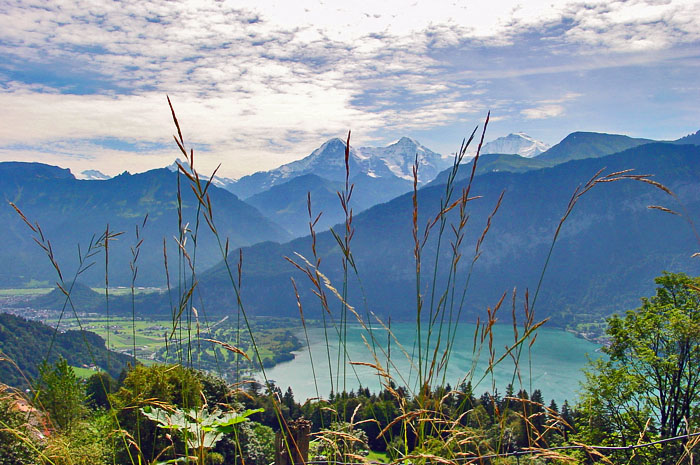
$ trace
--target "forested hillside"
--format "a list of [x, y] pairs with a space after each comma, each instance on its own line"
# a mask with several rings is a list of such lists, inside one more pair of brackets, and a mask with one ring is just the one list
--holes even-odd
[[[652, 278], [670, 267], [675, 271], [693, 271], [691, 256], [698, 243], [687, 220], [700, 217], [700, 147], [657, 143], [640, 146], [611, 156], [572, 161], [550, 168], [518, 173], [488, 173], [475, 178], [470, 195], [481, 197], [467, 203], [469, 219], [457, 273], [461, 287], [470, 275], [463, 316], [475, 315], [498, 301], [502, 293], [517, 289], [519, 297], [536, 289], [555, 231], [574, 190], [602, 169], [605, 174], [633, 168], [635, 174], [654, 174], [653, 181], [665, 184], [678, 196], [674, 198], [651, 184], [627, 179], [598, 185], [582, 197], [563, 226], [539, 294], [538, 311], [541, 317], [551, 316], [557, 326], [595, 320], [614, 311], [636, 305], [638, 296], [649, 292]], [[349, 301], [357, 306], [368, 301], [370, 310], [399, 319], [407, 309], [415, 307], [415, 263], [412, 230], [412, 194], [408, 194], [356, 216], [352, 223], [353, 235], [350, 245], [360, 281], [350, 274]], [[249, 311], [266, 315], [292, 315], [297, 312], [295, 295], [289, 281], [291, 275], [298, 281], [301, 298], [310, 313], [316, 301], [306, 281], [283, 257], [295, 258], [296, 252], [312, 260], [311, 239], [302, 238], [283, 245], [267, 243], [243, 249], [243, 301]], [[342, 282], [341, 253], [335, 238], [329, 233], [318, 233], [314, 247], [323, 260], [319, 269], [337, 285]], [[222, 264], [200, 276], [200, 288], [214, 309], [233, 299]], [[438, 209], [446, 186], [430, 186], [418, 191], [420, 234]], [[457, 224], [457, 210], [449, 214], [440, 255], [443, 267], [437, 274], [437, 290], [446, 279], [453, 238], [449, 224]], [[504, 198], [489, 227], [472, 270], [475, 247], [502, 192]], [[424, 257], [433, 257], [437, 246], [436, 230], [423, 248]], [[685, 217], [647, 208], [654, 204], [681, 211]], [[432, 276], [432, 261], [423, 262], [423, 276]], [[466, 187], [466, 180], [455, 184], [455, 193]], [[423, 288], [428, 298], [431, 288]]]
[[72, 366], [93, 365], [107, 371], [112, 376], [117, 378], [121, 372], [132, 360], [130, 356], [106, 350], [104, 339], [96, 334], [88, 331], [77, 331], [55, 332], [53, 328], [38, 322], [28, 320], [9, 314], [0, 314], [0, 356], [10, 360], [15, 364], [4, 360], [0, 361], [0, 383], [23, 388], [27, 387], [26, 380], [32, 380], [37, 376], [39, 367], [43, 361], [53, 363], [60, 358], [64, 358]]
[[[7, 287], [22, 287], [32, 280], [53, 284], [58, 278], [46, 255], [34, 241], [30, 229], [7, 202], [13, 202], [31, 222], [36, 222], [41, 226], [44, 238], [52, 243], [52, 250], [66, 280], [78, 269], [79, 251], [84, 258], [91, 253], [98, 253], [85, 263], [96, 262], [100, 264], [82, 275], [80, 280], [92, 286], [105, 283], [105, 264], [104, 249], [99, 243], [108, 226], [111, 234], [124, 233], [109, 244], [109, 280], [112, 285], [130, 285], [134, 274], [130, 263], [137, 257], [135, 265], [140, 285], [163, 285], [166, 281], [163, 253], [164, 241], [173, 271], [178, 267], [178, 245], [172, 237], [179, 237], [179, 228], [196, 229], [197, 200], [188, 187], [182, 189], [178, 200], [178, 176], [183, 184], [185, 177], [163, 168], [133, 175], [125, 173], [105, 181], [78, 181], [66, 170], [47, 165], [23, 163], [0, 163], [0, 196], [6, 204], [0, 209], [0, 219], [5, 226], [0, 232], [0, 241], [7, 246], [0, 249], [0, 261], [14, 265], [0, 270], [0, 285]], [[231, 247], [248, 245], [265, 240], [284, 240], [290, 237], [283, 229], [264, 217], [253, 207], [241, 201], [234, 194], [210, 185], [208, 193], [217, 210], [220, 233], [229, 239]], [[212, 265], [222, 258], [219, 246], [206, 228], [202, 228], [197, 260], [204, 267]], [[178, 215], [178, 201], [182, 206], [181, 220]], [[184, 245], [191, 250], [192, 243]]]

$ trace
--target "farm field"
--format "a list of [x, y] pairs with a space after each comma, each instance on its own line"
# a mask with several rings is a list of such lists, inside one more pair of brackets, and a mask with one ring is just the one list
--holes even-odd
[[[296, 336], [298, 323], [282, 319], [274, 322], [267, 319], [250, 318], [251, 327], [260, 357], [258, 362], [247, 328], [238, 325], [237, 321], [227, 317], [208, 324], [193, 322], [188, 326], [186, 320], [174, 328], [170, 320], [133, 319], [124, 317], [81, 316], [79, 324], [75, 317], [63, 317], [60, 322], [60, 331], [85, 329], [94, 332], [103, 338], [109, 349], [130, 355], [135, 354], [139, 362], [149, 365], [158, 362], [178, 362], [216, 373], [230, 379], [249, 374], [258, 369], [260, 361], [266, 368], [282, 361], [288, 361], [294, 358], [292, 352], [301, 348], [301, 344]], [[45, 324], [56, 327], [60, 320], [55, 317], [44, 320]], [[240, 348], [246, 356], [227, 349], [227, 345]]]

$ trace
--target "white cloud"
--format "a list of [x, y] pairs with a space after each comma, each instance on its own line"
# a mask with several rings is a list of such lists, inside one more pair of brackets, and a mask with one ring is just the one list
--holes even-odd
[[577, 23], [567, 33], [567, 39], [619, 51], [627, 51], [663, 50], [675, 44], [690, 43], [700, 39], [700, 4], [693, 1], [660, 1], [646, 0], [622, 1], [618, 0], [581, 8], [570, 7], [568, 15]]
[[548, 104], [550, 105], [542, 105], [537, 107], [525, 109], [521, 110], [521, 114], [527, 119], [543, 119], [557, 117], [563, 115], [565, 110], [562, 105]]
[[[632, 63], [654, 62], [679, 53], [674, 47], [700, 42], [700, 6], [691, 1], [571, 2], [560, 0], [522, 4], [519, 0], [497, 0], [490, 2], [417, 1], [413, 3], [364, 0], [350, 4], [340, 2], [248, 0], [212, 2], [151, 0], [142, 2], [9, 0], [0, 5], [0, 83], [0, 105], [5, 109], [0, 134], [1, 157], [30, 156], [28, 151], [10, 150], [9, 146], [39, 146], [45, 158], [55, 146], [76, 140], [77, 164], [92, 160], [104, 171], [110, 157], [133, 157], [144, 169], [161, 165], [168, 152], [128, 154], [81, 142], [105, 137], [169, 145], [172, 126], [164, 94], [172, 96], [189, 140], [210, 147], [201, 159], [211, 167], [223, 159], [223, 174], [237, 175], [274, 166], [309, 153], [324, 137], [342, 134], [349, 129], [370, 141], [380, 132], [419, 131], [442, 127], [492, 108], [530, 120], [560, 117], [580, 89], [557, 89], [563, 100], [538, 100], [514, 93], [490, 96], [500, 83], [539, 74], [574, 73]], [[35, 81], [22, 77], [27, 66], [37, 73]], [[55, 157], [69, 161], [69, 153], [56, 150]]]
[[573, 92], [568, 92], [557, 98], [548, 99], [542, 100], [536, 103], [535, 106], [529, 106], [520, 110], [520, 114], [527, 120], [534, 120], [554, 118], [559, 117], [564, 115], [566, 111], [565, 104], [574, 101], [583, 95]]

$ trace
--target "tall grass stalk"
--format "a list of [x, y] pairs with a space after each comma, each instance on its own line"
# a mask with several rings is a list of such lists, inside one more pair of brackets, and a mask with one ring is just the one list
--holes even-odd
[[[229, 259], [228, 239], [223, 240], [216, 227], [214, 217], [214, 211], [208, 189], [216, 173], [216, 169], [205, 183], [204, 183], [194, 167], [194, 152], [191, 148], [189, 152], [185, 149], [184, 138], [175, 111], [169, 98], [168, 99], [174, 123], [176, 127], [178, 135], [174, 137], [176, 144], [188, 163], [189, 169], [178, 163], [178, 170], [190, 181], [190, 187], [198, 202], [202, 216], [214, 236], [219, 248], [228, 279], [236, 299], [237, 313], [242, 318], [253, 348], [254, 358], [258, 365], [271, 399], [277, 421], [281, 431], [290, 431], [287, 421], [281, 413], [280, 400], [275, 396], [273, 387], [267, 376], [263, 362], [250, 321], [241, 297], [240, 288], [240, 267], [237, 280]], [[291, 434], [284, 436], [287, 451], [292, 456], [291, 449], [298, 449], [298, 445], [294, 442], [290, 443], [287, 439]], [[188, 292], [188, 299], [196, 286], [196, 281]], [[238, 353], [244, 353], [238, 349]]]

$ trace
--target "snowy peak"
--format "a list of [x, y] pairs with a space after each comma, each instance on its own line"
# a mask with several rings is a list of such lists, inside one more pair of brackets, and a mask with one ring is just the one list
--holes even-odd
[[[338, 138], [332, 138], [324, 143], [305, 158], [283, 165], [276, 169], [265, 172], [269, 175], [272, 182], [267, 188], [298, 176], [308, 174], [313, 174], [331, 180], [342, 180], [345, 176], [345, 154], [346, 146], [345, 142]], [[359, 159], [351, 146], [349, 162], [351, 174], [359, 169], [358, 162]]]
[[498, 154], [515, 154], [529, 158], [535, 157], [551, 148], [546, 144], [531, 137], [524, 133], [512, 133], [507, 136], [498, 138], [486, 144], [482, 147], [481, 154], [497, 153]]
[[[385, 147], [350, 147], [349, 158], [350, 176], [362, 173], [374, 178], [395, 177], [412, 181], [412, 167], [417, 153], [419, 162], [419, 182], [423, 183], [431, 181], [437, 173], [451, 164], [450, 160], [424, 147], [418, 142], [408, 137], [404, 137]], [[300, 160], [284, 165], [279, 168], [266, 172], [276, 181], [271, 184], [276, 184], [280, 181], [311, 173], [330, 180], [343, 180], [345, 176], [345, 158], [346, 142], [338, 138], [334, 138], [325, 142], [308, 156]]]
[[182, 166], [184, 167], [188, 167], [188, 166], [187, 162], [183, 162], [180, 158], [177, 158], [176, 161], [166, 167], [169, 170], [173, 172], [177, 172], [179, 169], [178, 164], [184, 165]]
[[[351, 177], [362, 174], [372, 178], [385, 178], [394, 180], [409, 181], [413, 180], [412, 169], [417, 154], [419, 162], [418, 180], [421, 184], [429, 182], [441, 171], [452, 165], [452, 160], [426, 148], [417, 141], [407, 137], [402, 138], [385, 147], [350, 147], [348, 163]], [[312, 174], [331, 181], [343, 181], [345, 177], [345, 158], [346, 142], [339, 138], [331, 138], [306, 157], [269, 171], [255, 173], [244, 177], [226, 187], [226, 188], [244, 199], [302, 175]]]
[[82, 180], [106, 180], [111, 179], [111, 177], [97, 170], [84, 170], [75, 178]]
[[407, 137], [402, 138], [384, 147], [362, 147], [357, 150], [363, 163], [364, 173], [374, 177], [385, 177], [392, 176], [411, 181], [413, 177], [412, 171], [416, 155], [419, 163], [418, 176], [418, 182], [422, 184], [431, 181], [438, 173], [452, 164], [452, 160], [428, 149], [415, 140]]

